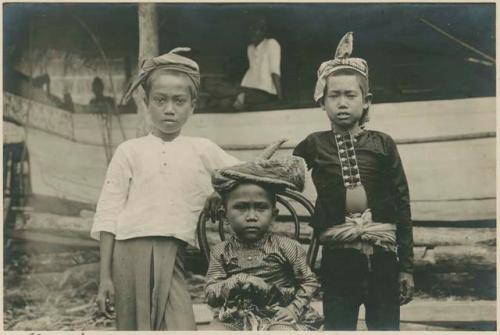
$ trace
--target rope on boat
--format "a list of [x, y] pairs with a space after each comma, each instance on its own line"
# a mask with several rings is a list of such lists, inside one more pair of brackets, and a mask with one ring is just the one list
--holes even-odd
[[[473, 140], [489, 138], [496, 138], [496, 132], [476, 132], [478, 133], [463, 134], [453, 135], [435, 136], [415, 138], [399, 139], [395, 139], [396, 144], [402, 145], [419, 144], [446, 142], [458, 141]], [[224, 150], [233, 151], [261, 150], [267, 146], [264, 144], [237, 144], [235, 145], [220, 145]], [[282, 150], [287, 150], [294, 149], [296, 144], [286, 144], [286, 143], [279, 148]]]

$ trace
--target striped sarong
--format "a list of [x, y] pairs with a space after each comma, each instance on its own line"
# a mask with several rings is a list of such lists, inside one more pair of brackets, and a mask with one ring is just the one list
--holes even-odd
[[113, 281], [115, 289], [115, 303], [117, 330], [195, 330], [196, 326], [190, 297], [184, 275], [184, 268], [183, 251], [185, 243], [177, 239], [169, 237], [144, 237], [124, 240], [116, 240], [113, 255]]

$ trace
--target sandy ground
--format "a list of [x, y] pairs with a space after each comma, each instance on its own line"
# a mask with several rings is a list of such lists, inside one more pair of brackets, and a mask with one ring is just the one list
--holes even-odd
[[[95, 246], [87, 248], [76, 247], [72, 249], [68, 246], [57, 249], [51, 244], [22, 243], [5, 240], [6, 249], [4, 263], [4, 329], [21, 331], [38, 330], [114, 330], [114, 320], [107, 319], [98, 313], [95, 298], [98, 286], [98, 271], [99, 253]], [[406, 330], [491, 330], [495, 328], [496, 313], [495, 292], [490, 289], [485, 289], [488, 294], [469, 287], [464, 287], [464, 283], [475, 284], [461, 281], [454, 283], [450, 281], [454, 274], [450, 274], [444, 279], [429, 277], [431, 282], [423, 285], [422, 278], [415, 277], [421, 282], [422, 290], [418, 291], [414, 301], [401, 309], [401, 329]], [[24, 222], [22, 228], [51, 228], [62, 236], [69, 226], [87, 236], [92, 214], [77, 217], [58, 217], [32, 213], [31, 220]], [[197, 319], [200, 323], [208, 321], [212, 318], [212, 313], [204, 303], [205, 276], [188, 272], [187, 279]], [[483, 287], [496, 281], [493, 277], [477, 277]], [[321, 295], [313, 299], [313, 306], [321, 311]], [[364, 312], [362, 307], [358, 329], [366, 329], [364, 321]], [[210, 324], [200, 324], [199, 329], [210, 329]], [[196, 269], [195, 262], [190, 268]]]
[[[97, 272], [98, 251], [80, 251], [34, 254], [25, 254], [14, 248], [14, 254], [9, 255], [13, 258], [5, 267], [4, 276], [4, 330], [26, 331], [31, 330], [114, 330], [114, 321], [99, 315], [94, 301], [98, 286]], [[417, 294], [416, 299], [410, 304], [402, 308], [402, 330], [494, 330], [496, 314], [495, 302], [478, 300], [473, 297], [461, 298], [438, 298]], [[212, 317], [211, 313], [203, 303], [204, 276], [188, 272], [187, 279], [198, 321], [207, 321]], [[366, 329], [364, 322], [364, 313], [362, 308], [358, 330]], [[321, 303], [318, 296], [313, 301], [313, 306], [321, 311]], [[210, 329], [210, 324], [200, 324], [200, 330]]]

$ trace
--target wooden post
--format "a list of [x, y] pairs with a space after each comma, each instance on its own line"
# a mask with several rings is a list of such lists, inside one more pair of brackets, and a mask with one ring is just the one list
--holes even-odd
[[[157, 56], [159, 53], [159, 41], [158, 32], [156, 4], [152, 3], [138, 3], [139, 45], [139, 61], [138, 65], [140, 67], [144, 59]], [[151, 123], [144, 100], [145, 94], [141, 86], [134, 94], [133, 97], [137, 106], [137, 110], [139, 115], [139, 121], [136, 130], [136, 136], [139, 137], [148, 133], [151, 129]]]

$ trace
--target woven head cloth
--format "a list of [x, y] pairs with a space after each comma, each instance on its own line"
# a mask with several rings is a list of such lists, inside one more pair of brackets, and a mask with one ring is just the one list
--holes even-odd
[[334, 72], [343, 69], [351, 69], [356, 71], [368, 79], [368, 64], [364, 59], [358, 58], [350, 58], [353, 50], [353, 32], [347, 32], [340, 41], [335, 53], [334, 59], [322, 63], [319, 68], [317, 74], [318, 78], [316, 83], [314, 95], [314, 99], [318, 104], [323, 97], [324, 91], [325, 90], [327, 77]]
[[187, 52], [192, 49], [185, 47], [180, 47], [174, 49], [167, 53], [160, 56], [154, 57], [143, 61], [138, 75], [136, 79], [132, 84], [124, 96], [122, 102], [123, 103], [127, 102], [130, 98], [132, 94], [137, 88], [140, 85], [144, 86], [148, 79], [155, 70], [161, 69], [174, 70], [186, 74], [193, 84], [197, 94], [200, 86], [200, 73], [198, 64], [196, 62], [189, 58], [179, 55], [178, 52]]
[[287, 188], [298, 191], [302, 191], [304, 187], [306, 166], [302, 158], [294, 156], [284, 156], [282, 157], [267, 159], [261, 159], [217, 170], [212, 176], [212, 183], [215, 190], [220, 193], [223, 193], [231, 190], [238, 185], [244, 183], [250, 183], [259, 185], [266, 189], [270, 189], [278, 193], [283, 191]]

